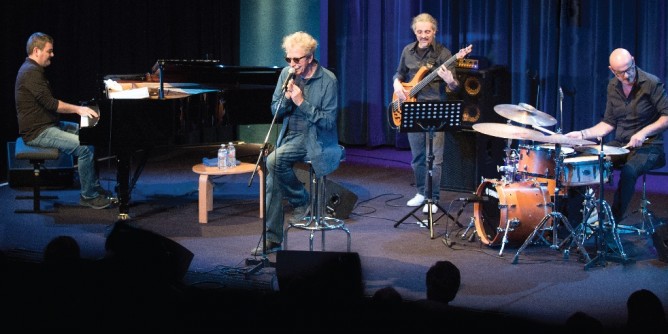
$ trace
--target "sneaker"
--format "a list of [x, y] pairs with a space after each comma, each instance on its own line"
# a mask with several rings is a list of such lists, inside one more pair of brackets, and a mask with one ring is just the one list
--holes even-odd
[[[266, 254], [268, 254], [276, 252], [282, 249], [281, 243], [271, 242], [273, 241], [268, 241], [266, 245], [266, 249], [265, 250]], [[262, 255], [263, 251], [263, 249], [262, 245], [259, 245], [259, 246], [251, 250], [251, 255], [254, 256], [258, 256]]]
[[289, 224], [295, 224], [301, 222], [310, 212], [310, 207], [307, 203], [306, 205], [295, 207], [288, 221]]
[[[438, 210], [438, 208], [436, 204], [431, 204], [431, 209], [432, 213], [436, 213]], [[430, 204], [425, 204], [422, 210], [423, 213], [427, 214], [429, 209], [428, 205]]]
[[425, 200], [425, 198], [424, 196], [420, 194], [416, 194], [412, 199], [408, 201], [406, 205], [410, 207], [414, 207], [419, 206], [423, 204]]
[[94, 209], [103, 209], [108, 207], [111, 206], [112, 202], [109, 198], [103, 195], [98, 195], [97, 197], [91, 198], [86, 198], [81, 195], [80, 196], [80, 205], [90, 207]]

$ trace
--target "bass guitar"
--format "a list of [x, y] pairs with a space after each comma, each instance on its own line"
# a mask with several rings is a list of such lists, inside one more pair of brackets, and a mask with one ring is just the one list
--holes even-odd
[[[426, 76], [424, 75], [431, 69], [425, 66], [422, 66], [411, 81], [407, 83], [402, 83], [404, 90], [409, 92], [408, 93], [405, 100], [400, 100], [393, 92], [392, 101], [388, 109], [390, 116], [392, 125], [397, 129], [401, 124], [402, 113], [401, 108], [401, 103], [406, 102], [415, 102], [417, 93], [438, 76], [438, 71], [434, 70]], [[462, 49], [439, 66], [449, 67], [455, 60], [461, 59], [467, 55], [472, 51], [472, 44]]]

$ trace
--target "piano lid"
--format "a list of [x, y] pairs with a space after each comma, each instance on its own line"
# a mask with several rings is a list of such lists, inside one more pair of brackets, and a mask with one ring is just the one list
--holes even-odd
[[159, 82], [159, 70], [162, 65], [163, 82], [195, 82], [205, 84], [210, 84], [219, 87], [232, 87], [251, 86], [267, 88], [273, 88], [276, 84], [282, 68], [277, 67], [259, 66], [235, 66], [225, 65], [216, 60], [184, 60], [160, 59], [153, 65], [151, 74], [147, 74], [147, 81]]

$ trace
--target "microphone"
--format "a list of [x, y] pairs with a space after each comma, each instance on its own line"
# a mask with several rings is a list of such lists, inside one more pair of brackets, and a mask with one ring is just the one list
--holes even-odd
[[474, 202], [485, 202], [489, 200], [489, 197], [487, 196], [479, 196], [475, 195], [471, 197], [466, 197], [458, 198], [457, 201]]
[[287, 77], [282, 86], [281, 90], [282, 90], [284, 93], [287, 88], [289, 81], [293, 78], [295, 73], [295, 69], [291, 67], [288, 72], [289, 73]]

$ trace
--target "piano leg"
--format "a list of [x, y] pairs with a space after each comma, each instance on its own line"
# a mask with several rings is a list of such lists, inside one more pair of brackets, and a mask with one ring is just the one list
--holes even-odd
[[132, 157], [132, 153], [127, 151], [117, 152], [117, 184], [116, 189], [119, 199], [119, 214], [118, 218], [121, 220], [126, 220], [130, 219], [129, 212], [129, 207], [130, 193], [129, 189], [130, 169], [130, 165]]

